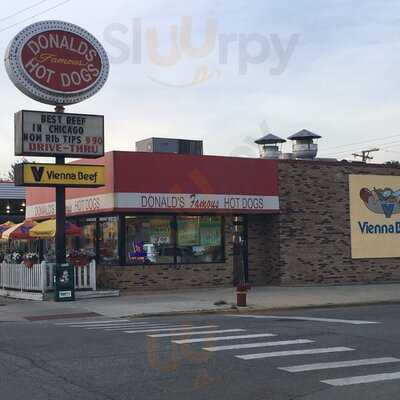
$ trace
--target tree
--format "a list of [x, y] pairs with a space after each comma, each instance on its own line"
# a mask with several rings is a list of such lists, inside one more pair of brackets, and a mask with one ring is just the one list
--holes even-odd
[[388, 167], [400, 168], [400, 162], [395, 160], [392, 160], [385, 163]]
[[11, 164], [10, 168], [8, 172], [8, 179], [12, 181], [15, 181], [15, 169], [16, 165], [26, 162], [30, 162], [27, 159], [23, 158], [22, 159]]

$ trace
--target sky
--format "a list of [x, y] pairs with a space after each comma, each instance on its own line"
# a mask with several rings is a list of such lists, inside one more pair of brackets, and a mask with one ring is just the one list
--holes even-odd
[[[110, 57], [110, 76], [104, 88], [90, 99], [67, 108], [66, 112], [101, 114], [105, 116], [106, 150], [135, 150], [135, 141], [154, 136], [204, 140], [204, 154], [258, 157], [258, 150], [253, 141], [269, 132], [285, 138], [304, 128], [320, 134], [319, 157], [352, 158], [352, 153], [379, 146], [381, 151], [374, 154], [374, 163], [400, 159], [399, 67], [400, 63], [400, 2], [391, 0], [209, 0], [137, 0], [133, 1], [75, 0], [16, 0], [12, 2], [0, 2], [0, 52], [4, 53], [13, 36], [29, 24], [42, 20], [55, 19], [67, 21], [81, 26], [93, 34], [102, 42]], [[14, 156], [13, 114], [22, 109], [51, 111], [52, 107], [30, 99], [13, 86], [2, 63], [0, 69], [0, 128], [2, 137], [0, 149], [0, 177], [7, 173], [10, 164], [19, 159]], [[288, 142], [283, 149], [288, 152], [292, 149]]]

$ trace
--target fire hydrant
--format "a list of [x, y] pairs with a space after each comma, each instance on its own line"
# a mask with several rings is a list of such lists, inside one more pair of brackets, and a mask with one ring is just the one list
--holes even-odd
[[247, 305], [247, 293], [249, 289], [250, 291], [250, 285], [247, 283], [243, 283], [238, 285], [237, 285], [236, 289], [237, 301], [237, 306], [240, 307], [246, 307]]

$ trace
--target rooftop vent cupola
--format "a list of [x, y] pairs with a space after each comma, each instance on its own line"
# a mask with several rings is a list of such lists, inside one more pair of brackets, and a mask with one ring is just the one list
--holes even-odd
[[321, 138], [322, 137], [309, 131], [304, 129], [291, 136], [287, 138], [293, 141], [293, 145], [292, 149], [293, 153], [293, 157], [299, 159], [315, 159], [318, 151], [318, 144], [313, 141]]
[[270, 159], [279, 159], [282, 153], [281, 148], [282, 144], [286, 142], [286, 140], [272, 134], [267, 134], [254, 142], [259, 145], [260, 155], [261, 158]]

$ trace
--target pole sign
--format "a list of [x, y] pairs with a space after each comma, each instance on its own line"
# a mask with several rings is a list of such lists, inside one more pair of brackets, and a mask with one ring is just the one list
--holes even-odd
[[76, 158], [97, 158], [104, 155], [104, 117], [99, 115], [76, 114], [48, 112], [30, 111], [23, 110], [18, 112], [14, 115], [15, 137], [15, 155], [22, 156], [52, 156], [59, 155]]
[[57, 186], [76, 187], [99, 187], [105, 185], [105, 167], [97, 165], [86, 165], [68, 164], [62, 165], [58, 164], [26, 163], [16, 165], [15, 172], [15, 184], [18, 186], [40, 186], [53, 187]]
[[28, 186], [54, 186], [56, 201], [56, 262], [59, 266], [66, 262], [65, 230], [65, 187], [96, 187], [104, 185], [105, 175], [104, 166], [76, 165], [65, 165], [65, 157], [75, 157], [96, 158], [104, 155], [104, 122], [102, 116], [71, 114], [64, 114], [64, 106], [81, 102], [92, 96], [100, 90], [106, 82], [109, 72], [109, 60], [103, 47], [97, 39], [83, 28], [67, 22], [50, 20], [31, 24], [18, 33], [11, 41], [7, 48], [5, 56], [5, 67], [9, 77], [16, 87], [29, 97], [43, 103], [56, 106], [56, 113], [24, 111], [15, 114], [15, 155], [56, 156], [56, 164], [23, 164], [16, 167], [16, 184]]
[[42, 21], [30, 25], [17, 34], [8, 46], [5, 57], [5, 64], [8, 75], [14, 84], [26, 95], [42, 103], [53, 105], [66, 105], [80, 102], [90, 97], [100, 90], [107, 80], [109, 69], [109, 63], [107, 55], [103, 47], [95, 37], [80, 27], [70, 23], [59, 21]]

